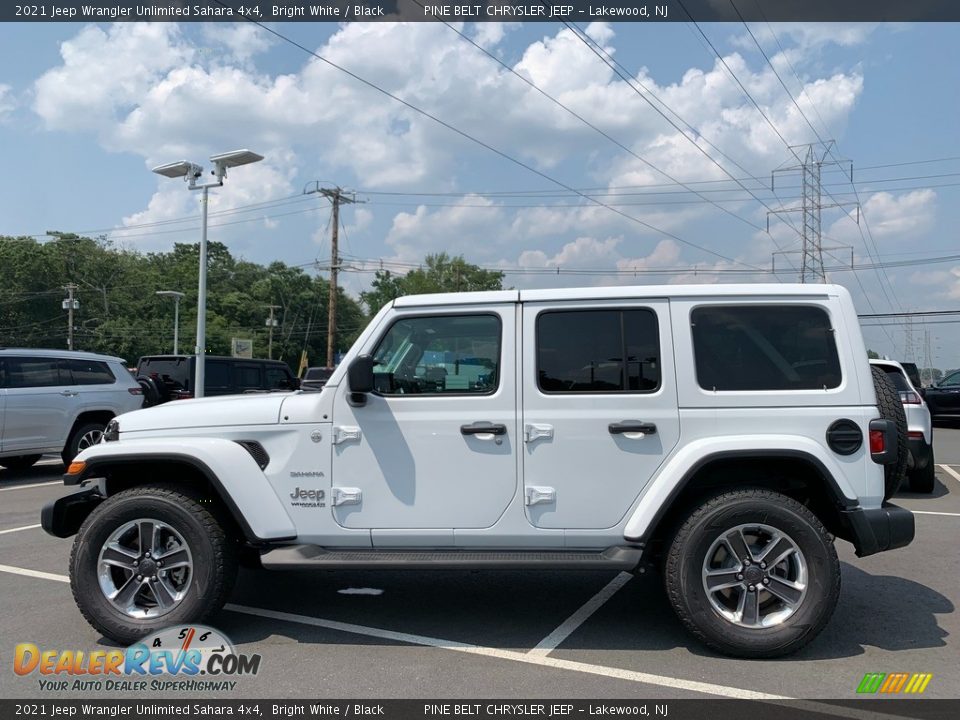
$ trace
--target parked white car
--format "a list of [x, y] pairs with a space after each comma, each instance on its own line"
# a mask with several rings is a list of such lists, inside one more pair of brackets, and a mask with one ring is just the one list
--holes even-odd
[[922, 395], [909, 378], [905, 368], [897, 361], [878, 359], [871, 359], [870, 364], [884, 370], [896, 388], [904, 407], [908, 429], [908, 446], [910, 453], [907, 468], [907, 477], [911, 491], [921, 493], [931, 493], [935, 485], [935, 467], [931, 413]]
[[914, 538], [913, 514], [888, 502], [906, 467], [906, 426], [902, 405], [886, 374], [869, 366], [853, 301], [840, 286], [783, 284], [621, 287], [444, 294], [397, 298], [373, 319], [320, 392], [217, 398], [162, 405], [111, 421], [102, 443], [79, 454], [64, 479], [69, 486], [89, 480], [88, 488], [44, 506], [40, 522], [55, 537], [76, 535], [70, 568], [73, 594], [84, 617], [101, 633], [126, 644], [168, 625], [198, 622], [218, 609], [230, 593], [240, 556], [272, 569], [441, 569], [634, 570], [643, 563], [662, 564], [666, 593], [678, 617], [697, 638], [721, 652], [742, 657], [773, 657], [796, 651], [823, 630], [839, 599], [841, 567], [833, 541], [849, 540], [861, 556], [902, 547]]
[[44, 453], [57, 453], [67, 465], [81, 451], [99, 442], [106, 425], [116, 416], [143, 407], [142, 389], [127, 369], [122, 359], [92, 353], [33, 349], [0, 349], [0, 466], [13, 470], [31, 467]]

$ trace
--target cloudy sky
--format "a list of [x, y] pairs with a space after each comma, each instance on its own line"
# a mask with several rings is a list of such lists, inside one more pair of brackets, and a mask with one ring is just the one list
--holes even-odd
[[[761, 51], [744, 25], [724, 24], [688, 24], [599, 23], [572, 28], [552, 23], [501, 25], [279, 23], [267, 30], [250, 24], [75, 24], [0, 24], [0, 142], [7, 165], [0, 200], [0, 234], [43, 236], [49, 229], [106, 235], [125, 246], [151, 252], [198, 239], [198, 197], [181, 183], [153, 175], [150, 167], [182, 158], [199, 162], [218, 152], [247, 147], [266, 156], [265, 162], [231, 171], [224, 187], [212, 192], [210, 234], [247, 260], [329, 263], [329, 202], [304, 188], [340, 185], [361, 201], [342, 210], [343, 281], [354, 295], [367, 286], [377, 266], [403, 272], [431, 252], [446, 251], [507, 272], [506, 284], [517, 287], [690, 282], [794, 281], [800, 261], [799, 213], [773, 214], [767, 233], [768, 211], [800, 204], [800, 175], [780, 172], [771, 192], [771, 170], [798, 164], [788, 145], [836, 139], [828, 159], [852, 159], [855, 186], [839, 165], [823, 167], [824, 203], [845, 205], [823, 211], [824, 259], [831, 280], [849, 287], [862, 314], [960, 308], [960, 262], [924, 262], [960, 253], [958, 195], [960, 184], [960, 27], [947, 24], [886, 25], [749, 24]], [[959, 323], [914, 323], [914, 343], [929, 329], [937, 367], [960, 366]], [[899, 359], [908, 351], [904, 325], [864, 328], [869, 346]], [[774, 252], [778, 275], [769, 274]]]

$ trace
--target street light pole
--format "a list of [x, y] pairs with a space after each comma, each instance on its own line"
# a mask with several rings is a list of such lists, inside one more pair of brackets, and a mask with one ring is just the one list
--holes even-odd
[[185, 297], [185, 293], [177, 291], [171, 291], [156, 291], [155, 294], [164, 297], [170, 297], [174, 298], [175, 308], [174, 337], [173, 348], [173, 354], [178, 356], [179, 352], [178, 348], [179, 328], [179, 303], [181, 298]]
[[200, 246], [198, 293], [198, 309], [195, 354], [196, 363], [193, 396], [198, 399], [204, 396], [205, 382], [205, 349], [207, 266], [207, 239], [209, 187], [222, 187], [228, 168], [258, 162], [264, 157], [248, 150], [239, 150], [211, 156], [210, 160], [214, 165], [213, 173], [216, 178], [215, 182], [197, 185], [197, 179], [202, 176], [203, 170], [201, 166], [184, 160], [156, 167], [152, 171], [169, 178], [181, 178], [187, 181], [190, 190], [202, 190], [202, 230]]
[[273, 331], [274, 327], [278, 324], [274, 316], [274, 311], [282, 306], [272, 304], [265, 306], [270, 310], [270, 315], [266, 322], [267, 326], [269, 327], [268, 344], [268, 359], [272, 359], [272, 351]]

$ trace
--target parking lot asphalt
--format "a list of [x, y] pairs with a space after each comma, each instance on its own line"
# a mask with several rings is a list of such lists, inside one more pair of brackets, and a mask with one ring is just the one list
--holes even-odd
[[[262, 655], [260, 674], [239, 679], [236, 689], [223, 697], [434, 698], [643, 698], [766, 697], [855, 699], [857, 686], [866, 672], [934, 673], [924, 697], [960, 698], [960, 615], [955, 606], [960, 596], [960, 553], [960, 429], [936, 428], [937, 485], [931, 496], [901, 492], [894, 501], [916, 512], [917, 539], [907, 548], [858, 560], [849, 544], [839, 541], [843, 588], [838, 609], [822, 635], [797, 655], [774, 661], [746, 661], [721, 657], [690, 638], [670, 610], [656, 574], [629, 575], [604, 572], [333, 571], [324, 573], [243, 571], [227, 607], [208, 622], [232, 639], [239, 652]], [[51, 538], [37, 526], [41, 504], [66, 492], [59, 480], [62, 467], [51, 460], [24, 473], [0, 472], [0, 698], [75, 697], [77, 693], [41, 691], [37, 676], [19, 677], [12, 672], [13, 647], [30, 641], [43, 649], [95, 650], [110, 647], [83, 619], [73, 601], [66, 577], [71, 541]]]

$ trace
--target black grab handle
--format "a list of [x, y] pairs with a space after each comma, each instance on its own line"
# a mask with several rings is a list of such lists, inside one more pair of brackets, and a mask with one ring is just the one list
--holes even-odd
[[647, 435], [656, 433], [657, 429], [655, 424], [651, 423], [635, 421], [626, 421], [622, 422], [614, 423], [609, 424], [608, 429], [611, 434], [642, 433]]
[[467, 425], [461, 425], [460, 430], [463, 435], [491, 434], [496, 435], [505, 435], [507, 431], [506, 425], [502, 424], [495, 424], [487, 422], [477, 422]]

